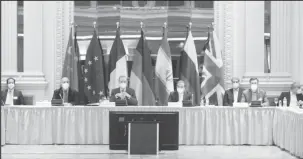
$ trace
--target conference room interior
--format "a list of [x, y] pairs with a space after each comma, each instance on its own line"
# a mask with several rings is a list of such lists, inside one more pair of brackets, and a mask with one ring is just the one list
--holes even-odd
[[[299, 91], [303, 88], [303, 29], [303, 2], [298, 1], [147, 1], [1, 1], [1, 154], [1, 158], [82, 158], [132, 158], [136, 159], [155, 158], [182, 158], [263, 159], [303, 159], [303, 114], [302, 103], [303, 92], [298, 93], [296, 105], [285, 104], [283, 93], [288, 92], [292, 98], [293, 85]], [[165, 34], [167, 39], [165, 45], [169, 46], [173, 85], [173, 91], [178, 94], [177, 86], [181, 80], [185, 81], [185, 90], [191, 94], [190, 103], [165, 101], [165, 105], [158, 105], [159, 94], [144, 95], [145, 87], [134, 88], [132, 82], [137, 57], [141, 30], [150, 53], [151, 67], [146, 71], [152, 75], [150, 87], [152, 92], [157, 86], [157, 80], [161, 78], [157, 69], [157, 58], [163, 48]], [[117, 102], [110, 101], [109, 82], [111, 65], [110, 56], [114, 48], [117, 30], [119, 30], [125, 53], [128, 87], [134, 90], [138, 102], [136, 106], [128, 105], [127, 98], [126, 105], [121, 105]], [[108, 91], [106, 100], [100, 97], [100, 103], [90, 102], [85, 90], [89, 90], [85, 81], [86, 69], [90, 66], [87, 59], [95, 30], [104, 60], [102, 79], [105, 83], [103, 92]], [[65, 104], [63, 97], [54, 99], [57, 90], [63, 91], [62, 80], [66, 64], [75, 67], [66, 60], [71, 51], [76, 56], [79, 81], [77, 88], [78, 104]], [[228, 106], [223, 104], [226, 91], [233, 88], [233, 79], [239, 79], [240, 89], [251, 91], [251, 80], [255, 77], [258, 81], [258, 89], [264, 91], [266, 98], [256, 105], [250, 103], [243, 94], [238, 97], [240, 101]], [[193, 57], [188, 54], [193, 54], [198, 84], [193, 87], [189, 77], [185, 77], [183, 56]], [[22, 104], [11, 104], [21, 98], [14, 93], [12, 103], [8, 104], [9, 78], [14, 78], [14, 90], [22, 92]], [[153, 98], [154, 105], [145, 104], [147, 98]], [[196, 99], [194, 89], [199, 91], [202, 99]], [[216, 83], [210, 91], [206, 84]], [[167, 99], [172, 96], [172, 92], [166, 92]], [[142, 85], [147, 83], [142, 77]], [[184, 45], [195, 46], [193, 49]], [[69, 82], [75, 81], [70, 77]], [[89, 101], [79, 101], [85, 99]]]

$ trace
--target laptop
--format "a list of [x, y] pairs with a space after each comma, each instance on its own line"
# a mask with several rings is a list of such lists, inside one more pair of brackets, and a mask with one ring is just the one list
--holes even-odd
[[126, 100], [116, 99], [115, 104], [117, 106], [127, 106], [127, 101]]
[[251, 101], [250, 107], [262, 107], [261, 102], [262, 101]]
[[63, 106], [63, 100], [61, 99], [52, 99], [51, 101], [51, 105], [54, 106]]
[[183, 100], [182, 103], [183, 107], [192, 107], [193, 105], [191, 100]]

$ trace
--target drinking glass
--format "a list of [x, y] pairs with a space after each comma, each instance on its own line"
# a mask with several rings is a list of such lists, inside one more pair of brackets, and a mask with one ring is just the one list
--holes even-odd
[[274, 98], [275, 107], [276, 106], [278, 106], [278, 98]]

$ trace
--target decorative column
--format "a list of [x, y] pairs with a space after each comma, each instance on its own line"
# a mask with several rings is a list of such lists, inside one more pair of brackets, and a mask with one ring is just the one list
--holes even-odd
[[69, 32], [71, 24], [74, 20], [74, 1], [56, 1], [56, 42], [55, 46], [56, 50], [55, 57], [55, 68], [54, 73], [55, 71], [54, 87], [57, 88], [60, 86], [61, 77], [65, 54], [68, 41]]
[[225, 88], [228, 88], [230, 84], [230, 79], [233, 75], [233, 65], [232, 61], [233, 61], [232, 57], [233, 47], [233, 35], [232, 37], [233, 31], [233, 2], [229, 1], [224, 2], [222, 1], [214, 1], [214, 21], [215, 25], [214, 25], [220, 44], [222, 51], [222, 57], [224, 69], [224, 80]]
[[[271, 4], [271, 50], [272, 54], [271, 59], [272, 65], [272, 73], [278, 73], [282, 75], [288, 76], [291, 72], [291, 58], [290, 54], [292, 54], [290, 50], [291, 50], [292, 46], [291, 34], [290, 33], [294, 26], [291, 22], [292, 20], [292, 2], [282, 1], [272, 1]], [[298, 19], [296, 19], [296, 21], [301, 21]]]
[[42, 72], [42, 66], [43, 62], [42, 58], [43, 52], [43, 40], [42, 42], [43, 36], [43, 2], [37, 1], [25, 1], [24, 4], [24, 72], [29, 73], [37, 74], [41, 74]]
[[246, 46], [245, 41], [246, 27], [245, 29], [246, 18], [245, 1], [234, 1], [233, 4], [233, 18], [235, 19], [233, 22], [233, 51], [232, 55], [233, 63], [233, 76], [241, 78], [244, 76], [246, 69], [246, 63], [245, 65], [246, 57], [245, 48]]
[[[268, 74], [264, 73], [264, 58], [265, 54], [264, 49], [264, 6], [264, 2], [260, 1], [248, 1], [244, 2], [236, 1], [232, 3], [232, 33], [231, 31], [232, 39], [232, 59], [233, 63], [232, 68], [232, 75], [237, 77], [242, 78], [241, 86], [244, 88], [248, 88], [249, 84], [249, 80], [251, 77], [255, 77], [259, 78], [260, 82], [260, 87], [266, 90], [269, 96], [275, 96], [279, 95], [283, 91], [288, 90], [288, 86], [291, 84], [291, 80], [289, 74], [280, 72]], [[224, 32], [225, 37], [229, 37], [228, 32]], [[276, 53], [272, 49], [272, 55]], [[279, 56], [279, 54], [276, 54], [275, 57]], [[225, 41], [225, 45], [229, 44]], [[225, 17], [225, 23], [227, 20]], [[274, 34], [272, 31], [272, 36]]]
[[33, 96], [34, 103], [43, 99], [44, 99], [44, 92], [47, 85], [47, 81], [45, 79], [43, 72], [43, 31], [43, 2], [39, 1], [24, 1], [24, 60], [24, 72], [20, 73], [18, 78], [20, 88], [26, 96]]
[[264, 1], [246, 1], [245, 4], [245, 41], [244, 45], [246, 46], [245, 50], [246, 56], [246, 71], [245, 75], [248, 76], [253, 75], [251, 76], [262, 75], [264, 74]]
[[303, 29], [302, 31], [303, 25], [303, 2], [301, 1], [292, 1], [291, 4], [291, 11], [292, 23], [290, 23], [291, 27], [291, 29], [286, 31], [290, 32], [291, 36], [291, 41], [290, 41], [292, 45], [289, 49], [291, 49], [287, 52], [291, 55], [291, 62], [290, 67], [291, 65], [291, 71], [292, 79], [297, 82], [299, 82], [302, 86], [303, 82]]
[[1, 57], [2, 69], [2, 75], [4, 76], [7, 74], [13, 74], [17, 73], [17, 1], [1, 1], [1, 47], [1, 53], [2, 59]]

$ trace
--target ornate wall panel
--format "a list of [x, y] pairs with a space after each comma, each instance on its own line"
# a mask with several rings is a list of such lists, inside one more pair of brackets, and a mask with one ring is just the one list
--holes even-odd
[[233, 21], [233, 7], [232, 2], [225, 2], [224, 11], [224, 51], [223, 55], [224, 73], [224, 78], [225, 84], [226, 86], [228, 82], [229, 83], [231, 76], [233, 76], [233, 74], [232, 70], [233, 70], [232, 56], [233, 36], [233, 25], [232, 27]]
[[62, 72], [62, 68], [64, 60], [65, 50], [68, 42], [69, 30], [70, 26], [73, 21], [74, 15], [74, 2], [72, 1], [57, 1], [56, 16], [56, 52], [55, 69], [56, 73], [55, 78], [55, 88], [58, 88], [60, 85], [61, 76]]

